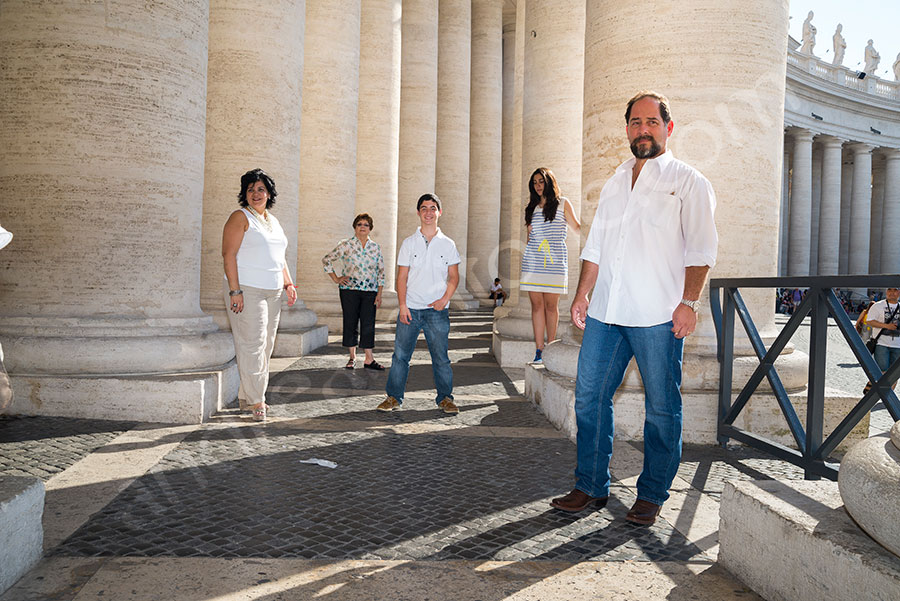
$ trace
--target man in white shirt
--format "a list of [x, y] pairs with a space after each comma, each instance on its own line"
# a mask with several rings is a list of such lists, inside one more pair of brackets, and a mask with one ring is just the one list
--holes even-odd
[[417, 200], [417, 210], [421, 224], [415, 233], [404, 240], [398, 253], [397, 288], [399, 311], [391, 366], [386, 387], [387, 398], [376, 408], [380, 411], [398, 410], [402, 404], [409, 371], [409, 365], [420, 330], [424, 332], [431, 358], [434, 382], [437, 390], [436, 403], [444, 413], [457, 414], [459, 410], [452, 400], [452, 373], [448, 352], [448, 342], [450, 325], [448, 304], [458, 285], [460, 256], [453, 240], [443, 234], [437, 225], [441, 212], [440, 200], [435, 194], [425, 194]]
[[709, 181], [695, 169], [674, 158], [665, 147], [674, 127], [667, 98], [653, 92], [641, 92], [629, 101], [625, 115], [627, 136], [634, 156], [619, 167], [601, 190], [598, 207], [582, 256], [581, 275], [571, 309], [572, 323], [585, 330], [578, 363], [575, 397], [577, 432], [576, 487], [568, 494], [551, 502], [552, 507], [571, 512], [581, 511], [591, 505], [604, 506], [608, 498], [614, 426], [612, 400], [631, 358], [635, 357], [645, 389], [644, 466], [637, 483], [637, 500], [625, 519], [641, 525], [653, 524], [665, 499], [681, 458], [682, 409], [681, 386], [683, 341], [696, 328], [699, 299], [710, 268], [715, 264], [718, 240], [714, 221], [715, 195]]
[[872, 337], [878, 336], [874, 353], [874, 357], [882, 372], [886, 372], [893, 362], [900, 358], [900, 308], [897, 307], [900, 300], [900, 289], [893, 287], [885, 290], [885, 298], [872, 304], [867, 313], [866, 324], [873, 328]]

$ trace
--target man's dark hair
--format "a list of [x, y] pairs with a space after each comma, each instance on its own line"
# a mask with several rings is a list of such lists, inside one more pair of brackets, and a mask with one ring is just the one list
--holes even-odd
[[437, 195], [431, 193], [427, 193], [420, 196], [417, 202], [417, 211], [419, 210], [423, 202], [428, 201], [433, 201], [437, 206], [439, 211], [443, 211], [442, 210], [441, 202]]
[[245, 173], [241, 178], [241, 189], [238, 195], [238, 201], [240, 206], [245, 207], [249, 206], [246, 196], [248, 187], [252, 184], [260, 181], [263, 182], [268, 192], [268, 196], [266, 209], [270, 208], [275, 204], [277, 193], [273, 179], [260, 168], [256, 168]]
[[668, 99], [664, 96], [653, 91], [645, 90], [637, 94], [628, 101], [625, 116], [626, 124], [629, 123], [631, 110], [634, 103], [644, 98], [653, 98], [659, 102], [660, 115], [663, 121], [667, 125], [672, 120], [671, 111]]

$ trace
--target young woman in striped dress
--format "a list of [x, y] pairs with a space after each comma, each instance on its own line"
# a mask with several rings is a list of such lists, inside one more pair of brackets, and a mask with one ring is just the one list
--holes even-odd
[[542, 167], [534, 171], [529, 182], [530, 199], [525, 211], [525, 220], [528, 231], [528, 239], [522, 262], [520, 289], [528, 293], [531, 304], [531, 314], [536, 350], [534, 362], [541, 362], [546, 337], [547, 341], [555, 340], [559, 317], [558, 304], [560, 295], [567, 294], [567, 225], [576, 233], [580, 233], [580, 223], [570, 202], [564, 197], [560, 196], [558, 184], [552, 171]]

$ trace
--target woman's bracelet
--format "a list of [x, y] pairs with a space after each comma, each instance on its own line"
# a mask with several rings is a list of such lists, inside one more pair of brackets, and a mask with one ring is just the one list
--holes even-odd
[[293, 283], [288, 283], [283, 286], [284, 290], [288, 290], [286, 289], [293, 286], [296, 290], [296, 285]]
[[236, 296], [244, 294], [242, 293], [244, 292], [240, 289], [236, 289], [238, 290], [233, 290], [229, 291], [229, 296]]

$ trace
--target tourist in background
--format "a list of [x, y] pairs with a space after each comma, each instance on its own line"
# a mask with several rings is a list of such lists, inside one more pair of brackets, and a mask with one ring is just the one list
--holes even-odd
[[288, 240], [279, 222], [269, 210], [275, 203], [277, 194], [274, 181], [261, 169], [253, 169], [242, 176], [238, 202], [241, 208], [232, 213], [224, 226], [222, 248], [225, 275], [224, 290], [227, 312], [233, 336], [240, 381], [238, 397], [241, 411], [251, 410], [256, 421], [265, 421], [267, 414], [265, 396], [269, 375], [269, 362], [273, 349], [280, 315], [282, 295], [286, 292], [289, 307], [296, 302], [297, 292], [286, 265], [285, 254]]
[[525, 221], [528, 233], [527, 245], [522, 259], [520, 289], [529, 293], [534, 340], [536, 348], [534, 362], [541, 362], [546, 339], [549, 343], [556, 338], [559, 317], [558, 306], [560, 295], [566, 295], [568, 277], [566, 240], [568, 226], [576, 233], [580, 233], [580, 223], [569, 200], [561, 196], [556, 178], [550, 169], [542, 167], [534, 171], [529, 181], [530, 198], [525, 210]]
[[892, 287], [885, 290], [885, 299], [874, 302], [868, 310], [865, 323], [873, 328], [871, 336], [877, 339], [874, 354], [875, 360], [882, 372], [886, 372], [891, 365], [900, 357], [900, 319], [900, 289]]
[[[349, 349], [349, 359], [344, 368], [352, 370], [355, 366], [357, 345], [363, 349], [365, 355], [364, 368], [380, 371], [384, 369], [373, 357], [376, 310], [382, 304], [382, 291], [384, 284], [384, 259], [379, 245], [369, 237], [373, 227], [372, 217], [365, 212], [356, 216], [353, 221], [354, 235], [342, 241], [322, 259], [325, 273], [338, 285], [343, 319], [342, 345]], [[335, 273], [334, 264], [337, 260], [342, 263], [342, 276]]]

